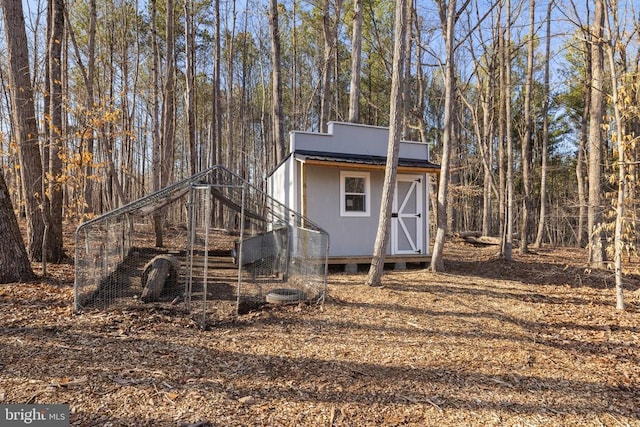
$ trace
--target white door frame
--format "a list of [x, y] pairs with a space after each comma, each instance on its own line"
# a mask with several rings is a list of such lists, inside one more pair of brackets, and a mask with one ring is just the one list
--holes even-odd
[[[424, 175], [414, 175], [398, 174], [396, 180], [393, 204], [393, 211], [391, 223], [391, 255], [412, 254], [423, 254], [423, 235], [424, 221], [423, 192], [425, 177]], [[412, 183], [406, 193], [402, 195], [402, 200], [399, 201], [398, 182], [407, 182]], [[405, 238], [411, 248], [399, 248], [400, 237]], [[412, 232], [407, 226], [408, 221], [415, 221], [415, 236]]]

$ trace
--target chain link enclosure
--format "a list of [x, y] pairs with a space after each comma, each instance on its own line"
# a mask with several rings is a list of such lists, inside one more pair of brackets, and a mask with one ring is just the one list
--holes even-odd
[[[75, 310], [138, 307], [147, 301], [157, 304], [181, 304], [203, 326], [232, 314], [243, 314], [268, 302], [323, 302], [325, 297], [329, 240], [328, 234], [314, 224], [223, 167], [216, 166], [80, 225], [76, 231], [75, 274]], [[163, 246], [155, 247], [160, 237]]]

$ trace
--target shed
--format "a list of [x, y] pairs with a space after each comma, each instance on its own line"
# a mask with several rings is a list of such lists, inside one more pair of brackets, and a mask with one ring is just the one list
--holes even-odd
[[[308, 218], [328, 232], [330, 237], [329, 264], [354, 264], [371, 262], [378, 223], [388, 145], [389, 129], [384, 127], [330, 121], [327, 133], [296, 131], [290, 133], [289, 154], [267, 178], [267, 188], [270, 195], [284, 205]], [[428, 143], [401, 140], [390, 236], [385, 259], [389, 262], [426, 262], [430, 259], [429, 236], [429, 184], [430, 175], [439, 173], [439, 166], [430, 162]]]

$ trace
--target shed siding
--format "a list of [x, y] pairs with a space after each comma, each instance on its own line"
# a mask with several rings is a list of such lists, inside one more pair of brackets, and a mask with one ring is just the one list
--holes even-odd
[[[329, 122], [328, 127], [328, 133], [316, 133], [295, 131], [290, 134], [290, 152], [301, 150], [359, 155], [386, 156], [389, 133], [388, 128], [347, 123]], [[399, 157], [429, 161], [428, 144], [420, 142], [400, 141]]]
[[372, 254], [374, 246], [379, 216], [383, 178], [383, 171], [371, 171], [370, 179], [371, 187], [371, 215], [367, 217], [340, 217], [340, 170], [350, 170], [333, 167], [324, 167], [316, 165], [305, 166], [307, 217], [328, 232], [331, 240], [329, 255], [334, 257], [339, 256], [367, 256]]
[[297, 204], [296, 185], [296, 171], [297, 163], [291, 155], [269, 176], [267, 183], [270, 196], [279, 202], [296, 211], [300, 210]]

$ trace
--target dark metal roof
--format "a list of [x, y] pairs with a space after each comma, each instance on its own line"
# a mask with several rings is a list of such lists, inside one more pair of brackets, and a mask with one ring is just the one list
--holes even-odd
[[[386, 156], [361, 155], [340, 153], [332, 153], [301, 150], [296, 150], [294, 154], [297, 158], [320, 161], [372, 165], [380, 165], [384, 166], [386, 163]], [[428, 161], [415, 159], [399, 158], [398, 161], [398, 166], [402, 167], [417, 168], [425, 168], [440, 169], [440, 165], [435, 164]]]

